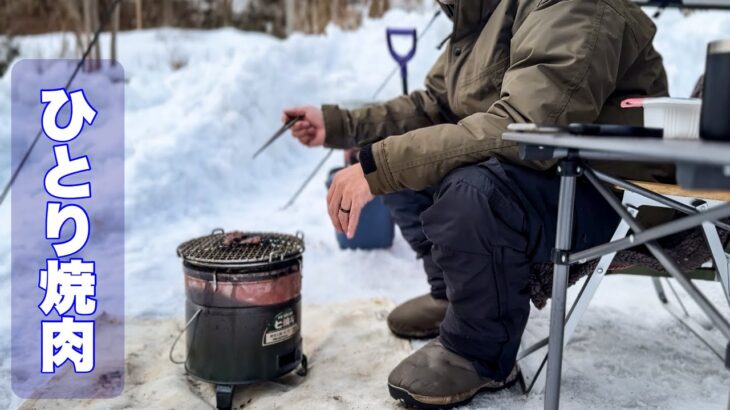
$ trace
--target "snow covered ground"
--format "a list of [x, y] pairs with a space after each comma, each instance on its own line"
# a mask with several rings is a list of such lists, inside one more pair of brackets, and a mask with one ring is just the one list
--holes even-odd
[[[290, 138], [281, 139], [254, 162], [250, 155], [278, 126], [282, 106], [336, 102], [352, 105], [370, 101], [376, 88], [393, 67], [383, 40], [386, 26], [424, 26], [433, 14], [429, 11], [409, 13], [392, 10], [384, 19], [366, 21], [362, 29], [347, 33], [332, 27], [322, 36], [295, 35], [284, 42], [265, 35], [225, 29], [206, 31], [162, 29], [121, 33], [119, 58], [126, 71], [126, 216], [127, 220], [126, 263], [126, 309], [129, 318], [181, 318], [183, 314], [182, 273], [174, 250], [181, 241], [210, 232], [214, 228], [292, 232], [299, 230], [306, 234], [304, 302], [320, 304], [380, 296], [391, 297], [396, 303], [427, 290], [418, 262], [400, 237], [391, 250], [378, 252], [339, 251], [325, 212], [325, 168], [289, 211], [279, 210], [325, 152], [302, 148]], [[718, 360], [664, 312], [653, 297], [650, 282], [643, 278], [609, 277], [567, 351], [563, 393], [565, 408], [721, 408], [727, 405], [730, 378]], [[666, 11], [656, 22], [659, 28], [656, 45], [665, 58], [673, 96], [687, 96], [704, 66], [705, 46], [710, 39], [730, 37], [730, 13], [698, 12], [686, 18], [675, 11]], [[420, 43], [415, 60], [410, 64], [411, 84], [419, 84], [437, 55], [435, 47], [450, 32], [450, 23], [442, 16]], [[0, 407], [14, 408], [18, 402], [9, 387], [9, 309], [0, 309]], [[0, 80], [0, 183], [9, 178], [10, 74]], [[54, 34], [20, 38], [22, 58], [59, 58], [63, 41], [71, 42], [71, 35]], [[9, 205], [0, 209], [0, 300], [9, 300]], [[542, 398], [516, 396], [512, 391], [476, 400], [470, 408], [539, 408]], [[535, 312], [529, 328], [545, 330], [546, 311]], [[399, 81], [392, 80], [380, 98], [398, 95]], [[341, 157], [334, 154], [326, 168], [340, 165]], [[719, 301], [717, 286], [710, 286], [711, 296]]]

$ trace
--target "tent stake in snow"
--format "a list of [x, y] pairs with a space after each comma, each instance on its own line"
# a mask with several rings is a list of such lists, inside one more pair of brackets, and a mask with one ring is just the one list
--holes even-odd
[[[387, 40], [389, 51], [394, 60], [398, 63], [402, 80], [403, 92], [404, 96], [408, 94], [407, 63], [414, 57], [417, 46], [417, 34], [416, 29], [387, 28], [386, 33]], [[412, 39], [412, 45], [410, 50], [405, 54], [399, 54], [395, 49], [392, 42], [392, 38], [397, 35], [400, 36], [410, 36]]]

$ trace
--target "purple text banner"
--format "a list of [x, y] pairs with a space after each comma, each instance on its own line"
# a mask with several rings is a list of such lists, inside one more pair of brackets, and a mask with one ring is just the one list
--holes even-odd
[[86, 63], [95, 70], [81, 70], [71, 84], [67, 84], [78, 64], [78, 60], [21, 60], [13, 66], [11, 77], [11, 162], [13, 170], [17, 169], [37, 134], [41, 135], [13, 185], [11, 196], [11, 376], [13, 392], [24, 398], [106, 398], [118, 395], [123, 391], [124, 373], [124, 73], [122, 66], [106, 60]]

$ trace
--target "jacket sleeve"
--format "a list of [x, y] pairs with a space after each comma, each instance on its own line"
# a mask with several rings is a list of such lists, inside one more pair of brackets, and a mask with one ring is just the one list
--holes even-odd
[[414, 91], [407, 96], [402, 96], [381, 104], [372, 104], [359, 109], [349, 110], [342, 109], [334, 105], [326, 105], [322, 106], [326, 132], [326, 138], [325, 145], [332, 148], [351, 148], [375, 142], [392, 135], [399, 135], [412, 130], [442, 123], [451, 115], [446, 102], [446, 89], [444, 80], [445, 58], [443, 52], [428, 74], [425, 83], [425, 90]]
[[565, 124], [573, 122], [595, 122], [604, 103], [614, 90], [619, 73], [619, 62], [625, 59], [634, 60], [640, 43], [627, 27], [623, 16], [603, 0], [545, 0], [527, 16], [512, 37], [509, 65], [504, 75], [500, 97], [487, 111], [468, 116], [457, 124], [438, 125], [387, 138], [365, 149], [375, 169], [366, 175], [371, 191], [376, 195], [408, 188], [418, 190], [437, 184], [454, 168], [483, 161], [493, 155], [539, 169], [548, 169], [554, 162], [520, 162], [516, 144], [501, 139], [501, 135], [511, 123], [531, 122], [545, 124]]

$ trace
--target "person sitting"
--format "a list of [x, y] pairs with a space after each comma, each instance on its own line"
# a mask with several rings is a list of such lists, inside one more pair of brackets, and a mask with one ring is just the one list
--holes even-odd
[[[436, 338], [401, 362], [388, 376], [390, 395], [411, 405], [441, 409], [469, 402], [479, 391], [505, 389], [518, 379], [516, 357], [530, 310], [530, 265], [549, 262], [555, 234], [559, 180], [554, 161], [521, 161], [516, 144], [502, 140], [501, 135], [511, 123], [567, 124], [576, 122], [642, 125], [642, 111], [620, 109], [623, 98], [667, 96], [667, 80], [661, 57], [651, 45], [656, 28], [639, 7], [626, 0], [441, 0], [441, 6], [454, 23], [450, 41], [425, 79], [425, 88], [386, 102], [348, 111], [333, 105], [285, 108], [284, 121], [303, 116], [292, 128], [293, 135], [305, 145], [338, 148], [361, 147], [359, 163], [343, 169], [335, 177], [327, 196], [329, 218], [336, 229], [353, 237], [363, 205], [382, 194], [406, 240], [422, 260], [431, 292], [399, 305], [387, 318], [392, 333], [403, 338]], [[619, 219], [589, 184], [578, 184], [574, 244], [579, 250], [610, 240]], [[600, 163], [593, 166], [611, 175], [660, 182], [674, 176], [670, 167], [660, 164], [624, 164]]]

